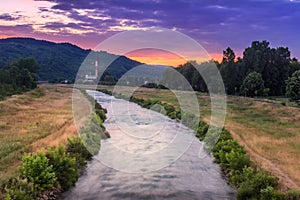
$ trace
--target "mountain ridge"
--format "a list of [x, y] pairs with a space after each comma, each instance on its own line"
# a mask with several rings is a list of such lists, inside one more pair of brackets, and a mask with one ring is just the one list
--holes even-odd
[[[65, 79], [70, 80], [74, 80], [81, 65], [87, 57], [91, 54], [98, 58], [101, 60], [110, 60], [112, 61], [107, 68], [105, 72], [111, 75], [116, 79], [118, 79], [128, 71], [137, 66], [145, 64], [122, 55], [117, 55], [103, 51], [94, 51], [90, 49], [84, 49], [76, 45], [67, 42], [57, 43], [45, 40], [41, 40], [33, 38], [21, 37], [14, 37], [12, 38], [0, 39], [0, 67], [4, 67], [13, 61], [21, 57], [34, 57], [40, 65], [41, 69], [37, 76], [39, 80]], [[160, 69], [164, 71], [164, 66]], [[160, 72], [161, 73], [158, 69], [155, 70]], [[91, 65], [91, 70], [93, 66]]]

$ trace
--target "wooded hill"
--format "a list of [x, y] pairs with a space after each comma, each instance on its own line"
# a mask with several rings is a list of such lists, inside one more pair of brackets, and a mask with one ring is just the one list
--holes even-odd
[[[84, 60], [91, 51], [92, 50], [86, 50], [74, 45], [67, 43], [57, 43], [29, 38], [9, 38], [7, 39], [0, 39], [0, 67], [4, 67], [8, 65], [13, 61], [23, 57], [23, 58], [32, 57], [40, 64], [40, 70], [37, 75], [38, 80], [48, 80], [61, 79], [74, 80], [78, 70]], [[141, 63], [130, 59], [124, 56], [119, 56], [102, 51], [97, 52], [92, 52], [100, 61], [105, 60], [114, 60], [109, 66], [106, 72], [111, 75], [116, 79], [118, 79], [126, 72], [134, 67], [143, 64]], [[91, 62], [91, 68], [94, 69], [94, 64]]]

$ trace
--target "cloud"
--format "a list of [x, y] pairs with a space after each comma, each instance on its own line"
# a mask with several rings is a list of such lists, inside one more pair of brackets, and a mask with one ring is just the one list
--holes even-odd
[[[54, 0], [45, 0], [45, 2], [51, 2], [51, 6], [43, 5], [39, 7], [38, 14], [43, 20], [36, 23], [34, 27], [35, 33], [51, 34], [51, 32], [60, 38], [64, 34], [73, 38], [85, 36], [105, 38], [117, 32], [128, 30], [145, 29], [148, 27], [162, 27], [180, 31], [192, 37], [201, 43], [211, 52], [221, 51], [228, 46], [241, 51], [251, 43], [251, 41], [265, 39], [275, 44], [289, 46], [292, 50], [297, 49], [300, 44], [298, 37], [300, 34], [299, 24], [300, 14], [300, 7], [299, 0], [230, 0], [226, 1], [222, 0], [174, 0], [170, 1], [154, 0], [108, 0], [104, 1], [94, 0]], [[16, 14], [12, 15], [7, 12], [0, 15], [0, 20], [14, 20], [18, 21]]]
[[31, 25], [22, 25], [10, 26], [6, 26], [0, 25], [0, 35], [5, 35], [6, 37], [19, 36], [29, 36], [33, 33], [33, 29]]
[[2, 13], [4, 14], [0, 14], [0, 20], [2, 20], [11, 21], [20, 19], [22, 16], [20, 15], [12, 15], [8, 13]]

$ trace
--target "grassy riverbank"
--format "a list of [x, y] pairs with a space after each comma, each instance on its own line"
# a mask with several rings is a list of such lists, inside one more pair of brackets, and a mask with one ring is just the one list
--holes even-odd
[[[7, 108], [1, 117], [6, 116], [6, 131], [1, 132], [1, 155], [5, 155], [1, 159], [1, 181], [0, 200], [6, 196], [6, 199], [34, 199], [38, 198], [43, 199], [56, 199], [60, 192], [65, 191], [72, 187], [77, 180], [80, 172], [86, 164], [85, 160], [89, 159], [100, 150], [100, 137], [105, 137], [104, 133], [105, 129], [102, 123], [106, 118], [105, 114], [106, 110], [84, 91], [75, 90], [57, 85], [42, 85], [37, 89], [28, 93], [10, 98], [5, 101], [1, 102]], [[72, 90], [74, 96], [73, 101], [80, 105], [75, 109], [77, 121], [77, 125], [80, 129], [81, 140], [76, 138], [77, 134], [73, 120], [72, 105]], [[13, 115], [18, 115], [22, 113], [22, 119], [18, 120], [19, 124], [13, 127], [18, 134], [13, 134], [11, 128], [7, 126], [12, 123]], [[70, 120], [68, 124], [66, 120], [61, 126], [59, 123], [61, 119]], [[27, 123], [33, 124], [34, 127], [26, 126]], [[91, 112], [94, 105], [95, 107], [95, 113]], [[66, 139], [75, 136], [75, 139]], [[18, 130], [19, 126], [23, 130]]]
[[[72, 112], [72, 101], [71, 97], [72, 93], [72, 89], [51, 85], [40, 85], [37, 89], [23, 94], [10, 97], [5, 100], [0, 102], [0, 156], [0, 182], [7, 178], [15, 175], [18, 167], [20, 165], [22, 156], [25, 152], [36, 152], [42, 150], [50, 146], [56, 146], [62, 142], [66, 142], [67, 137], [72, 137], [77, 135]], [[89, 103], [83, 99], [83, 104]]]

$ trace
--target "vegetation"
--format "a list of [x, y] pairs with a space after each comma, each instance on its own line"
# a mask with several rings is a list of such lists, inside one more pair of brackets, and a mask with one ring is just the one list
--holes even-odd
[[23, 160], [22, 158], [23, 164], [21, 168], [20, 167], [20, 172], [19, 174], [22, 179], [27, 179], [28, 181], [29, 182], [33, 184], [34, 188], [37, 192], [40, 192], [46, 189], [51, 187], [56, 182], [57, 178], [55, 173], [53, 170], [53, 166], [49, 164], [49, 160], [48, 159], [44, 154], [40, 153], [37, 155], [27, 155], [23, 156]]
[[9, 38], [0, 40], [0, 68], [6, 66], [14, 60], [18, 59], [21, 57], [33, 57], [40, 63], [41, 69], [36, 76], [40, 80], [48, 80], [53, 83], [62, 83], [66, 80], [70, 83], [74, 82], [78, 70], [86, 57], [91, 53], [91, 60], [87, 60], [86, 63], [88, 63], [86, 74], [89, 74], [94, 71], [94, 65], [95, 57], [99, 59], [103, 65], [109, 65], [109, 66], [106, 72], [112, 76], [107, 76], [103, 81], [107, 83], [111, 80], [118, 79], [126, 72], [130, 69], [142, 63], [130, 59], [124, 56], [119, 56], [102, 51], [98, 52], [93, 52], [90, 50], [85, 50], [77, 46], [67, 43], [57, 43], [29, 38]]
[[22, 93], [22, 92], [31, 90], [37, 87], [36, 79], [35, 75], [39, 70], [40, 69], [39, 65], [35, 60], [34, 58], [21, 58], [15, 61], [14, 61], [4, 68], [0, 68], [0, 100], [7, 96], [11, 96], [10, 95]]
[[[23, 156], [23, 163], [21, 167], [17, 178], [13, 178], [3, 183], [2, 187], [6, 195], [6, 199], [21, 199], [19, 200], [28, 199], [35, 199], [42, 196], [45, 197], [55, 199], [57, 198], [57, 190], [61, 188], [62, 191], [65, 191], [72, 187], [78, 179], [80, 172], [86, 164], [86, 160], [90, 160], [94, 154], [98, 153], [100, 146], [100, 138], [97, 137], [98, 142], [96, 148], [93, 144], [89, 143], [90, 141], [95, 142], [95, 138], [89, 138], [94, 136], [99, 132], [91, 132], [96, 130], [89, 130], [89, 133], [84, 129], [84, 135], [81, 135], [82, 139], [76, 138], [68, 139], [66, 146], [61, 145], [57, 147], [53, 147], [48, 149], [45, 154], [40, 152], [36, 155], [32, 154]], [[100, 121], [102, 119], [96, 114], [94, 119], [98, 117]], [[91, 125], [87, 124], [88, 129], [92, 129]], [[105, 113], [101, 118], [106, 118]]]
[[75, 158], [77, 168], [79, 169], [82, 167], [80, 166], [84, 166], [88, 163], [86, 163], [87, 160], [91, 160], [93, 155], [88, 150], [81, 139], [76, 137], [75, 137], [71, 139], [68, 139], [68, 142], [66, 146], [66, 151], [70, 156]]
[[106, 120], [106, 116], [107, 110], [102, 107], [93, 97], [89, 96], [84, 90], [81, 91], [94, 107], [94, 113], [91, 114], [87, 123], [84, 128], [83, 127], [80, 131], [80, 136], [84, 144], [92, 155], [94, 155], [98, 153], [100, 149], [100, 140], [103, 139], [110, 137], [109, 133], [104, 134], [105, 128], [102, 123]]
[[300, 70], [296, 70], [292, 75], [287, 81], [286, 91], [286, 95], [292, 100], [300, 100]]
[[[55, 147], [51, 147], [43, 152], [27, 154], [23, 157], [19, 172], [12, 176], [16, 178], [9, 178], [3, 181], [0, 189], [0, 198], [11, 199], [30, 199], [30, 200], [39, 198], [46, 199], [57, 199], [59, 193], [68, 189], [74, 185], [86, 165], [86, 160], [92, 159], [93, 154], [86, 148], [84, 140], [77, 138], [68, 139], [66, 146], [62, 145]], [[44, 99], [45, 97], [49, 100], [47, 104], [55, 97], [55, 102], [61, 98], [65, 99], [67, 93], [65, 92], [73, 89], [60, 88], [43, 85], [43, 87], [35, 89], [31, 92], [19, 97], [15, 100], [13, 100], [13, 104], [19, 103], [25, 101], [29, 101], [30, 108], [31, 110], [36, 100], [38, 105], [43, 105]], [[14, 147], [14, 149], [0, 149], [1, 159], [0, 167], [3, 171], [7, 171], [4, 165], [6, 161], [4, 160], [7, 156], [10, 162], [18, 162], [18, 158], [25, 152], [32, 151], [28, 146], [35, 146], [30, 143], [39, 139], [30, 135], [30, 139], [23, 136], [21, 138], [14, 138], [22, 142], [25, 144], [10, 142], [9, 141], [10, 147]], [[103, 127], [102, 122], [106, 118], [105, 114], [106, 110], [102, 108], [100, 104], [95, 104], [97, 113], [93, 115], [98, 118], [97, 124], [101, 120], [100, 127]], [[53, 121], [54, 125], [65, 131], [71, 129], [65, 129], [62, 125], [58, 125], [54, 119]], [[38, 131], [37, 126], [43, 126], [42, 123], [34, 123], [35, 128], [34, 132]], [[59, 106], [59, 113], [67, 111]], [[10, 154], [17, 155], [16, 159], [10, 159], [12, 158]], [[57, 120], [61, 117], [55, 114], [55, 119]], [[39, 112], [43, 111], [43, 114], [47, 116], [45, 112], [40, 109]], [[67, 105], [60, 103], [63, 108]], [[43, 138], [39, 141], [43, 145]], [[72, 104], [66, 100], [65, 100], [68, 105]], [[64, 114], [64, 119], [69, 116]], [[47, 97], [51, 92], [51, 98]], [[18, 98], [23, 98], [19, 102]], [[19, 146], [24, 148], [21, 148], [19, 153]], [[21, 113], [25, 116], [26, 112]], [[63, 126], [66, 123], [63, 120]], [[48, 140], [47, 144], [51, 145]], [[72, 123], [74, 119], [71, 117]], [[63, 134], [59, 134], [58, 138]], [[10, 101], [10, 99], [4, 101]], [[53, 128], [51, 130], [56, 131]], [[20, 144], [20, 146], [14, 144]], [[2, 181], [3, 177], [1, 173]]]
[[[269, 42], [265, 41], [260, 42], [255, 40], [251, 45], [251, 46], [245, 49], [243, 53], [243, 58], [236, 58], [234, 51], [229, 46], [223, 53], [223, 59], [221, 63], [215, 61], [211, 61], [198, 64], [193, 61], [188, 62], [176, 68], [177, 72], [181, 73], [190, 84], [195, 91], [208, 92], [206, 82], [213, 81], [213, 76], [209, 77], [201, 77], [198, 71], [204, 72], [208, 75], [212, 65], [218, 68], [222, 76], [227, 94], [238, 94], [250, 96], [259, 96], [266, 95], [277, 96], [284, 95], [286, 91], [286, 81], [295, 71], [300, 69], [300, 64], [296, 58], [291, 59], [289, 49], [284, 47], [272, 48], [269, 46]], [[180, 78], [174, 79], [176, 71], [170, 69], [165, 71], [161, 83], [171, 89], [187, 89], [185, 88], [181, 88], [183, 82]], [[251, 82], [256, 82], [258, 88], [249, 89]], [[204, 78], [208, 79], [205, 83]], [[263, 90], [264, 87], [268, 89]], [[248, 89], [252, 91], [245, 91]]]
[[[57, 178], [57, 180], [60, 184], [60, 185], [63, 190], [67, 190], [71, 187], [74, 186], [79, 176], [77, 169], [78, 166], [80, 166], [80, 165], [76, 165], [76, 157], [73, 156], [66, 151], [66, 147], [62, 145], [59, 146], [50, 148], [46, 153], [46, 157], [48, 158], [50, 167], [51, 166], [53, 166], [53, 171], [54, 171]], [[68, 141], [68, 146], [70, 146], [69, 142]], [[84, 149], [86, 148], [82, 147], [80, 148]], [[81, 159], [78, 156], [77, 159]], [[85, 157], [80, 156], [83, 158]]]
[[[26, 199], [31, 200], [39, 198], [53, 199], [57, 199], [59, 191], [66, 191], [75, 184], [79, 176], [78, 171], [82, 169], [86, 164], [83, 160], [91, 158], [82, 142], [79, 138], [68, 139], [66, 147], [62, 145], [48, 149], [45, 153], [39, 153], [36, 155], [32, 154], [24, 155], [22, 165], [16, 178], [12, 178], [6, 181], [1, 185], [6, 195], [5, 199], [21, 200]], [[74, 144], [77, 144], [76, 148], [74, 148]]]
[[245, 95], [246, 96], [254, 97], [255, 96], [261, 96], [263, 93], [265, 88], [264, 87], [264, 82], [260, 73], [254, 72], [250, 72], [245, 78], [241, 87], [241, 93]]

